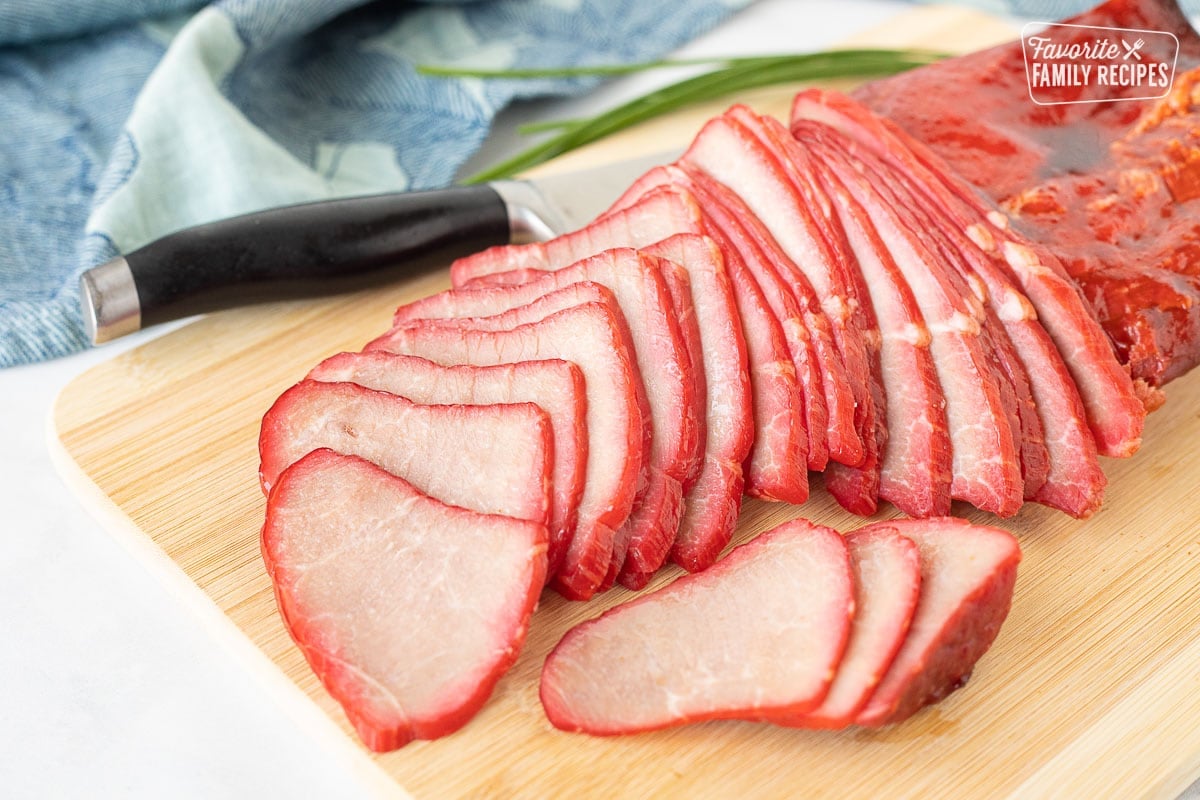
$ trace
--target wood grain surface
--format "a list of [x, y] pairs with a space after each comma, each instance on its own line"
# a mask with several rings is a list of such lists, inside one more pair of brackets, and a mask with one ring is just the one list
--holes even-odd
[[[1111, 483], [1103, 509], [1084, 523], [1033, 505], [1003, 522], [961, 506], [955, 512], [1017, 533], [1025, 553], [1011, 616], [965, 689], [903, 724], [879, 731], [811, 732], [724, 721], [623, 738], [594, 738], [554, 731], [544, 717], [537, 696], [537, 677], [543, 658], [569, 627], [630, 596], [620, 588], [588, 603], [568, 603], [548, 591], [535, 614], [524, 653], [477, 718], [455, 735], [374, 757], [359, 746], [336, 703], [324, 692], [284, 630], [259, 555], [258, 537], [265, 505], [257, 483], [257, 434], [260, 417], [278, 395], [327, 355], [358, 348], [387, 327], [394, 306], [447, 287], [448, 274], [443, 269], [384, 289], [326, 300], [280, 303], [210, 315], [90, 370], [66, 387], [52, 412], [50, 446], [66, 480], [109, 529], [180, 592], [213, 629], [215, 645], [228, 648], [261, 678], [265, 702], [280, 702], [327, 742], [330, 756], [376, 775], [381, 792], [422, 797], [863, 797], [1172, 797], [1200, 774], [1200, 373], [1169, 385], [1167, 405], [1149, 419], [1143, 449], [1132, 460], [1104, 462]], [[914, 11], [858, 42], [967, 50], [1013, 36], [1005, 26], [972, 12], [933, 7]], [[684, 143], [723, 103], [648, 124], [563, 159], [551, 169], [590, 165]], [[801, 515], [846, 531], [863, 523], [832, 503], [817, 477], [811, 501], [801, 507], [746, 501], [739, 525], [738, 543], [783, 520]], [[767, 113], [785, 115], [794, 86], [738, 98]], [[652, 586], [677, 577], [675, 568], [664, 571]]]

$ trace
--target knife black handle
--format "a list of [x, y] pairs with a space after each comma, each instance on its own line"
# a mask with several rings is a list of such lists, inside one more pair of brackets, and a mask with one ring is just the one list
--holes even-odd
[[267, 210], [178, 231], [84, 274], [82, 284], [84, 314], [91, 339], [98, 343], [146, 326], [204, 312], [269, 300], [313, 296], [357, 289], [438, 266], [487, 247], [510, 242], [511, 229], [507, 205], [495, 188], [485, 184], [419, 192], [388, 194], [327, 201]]

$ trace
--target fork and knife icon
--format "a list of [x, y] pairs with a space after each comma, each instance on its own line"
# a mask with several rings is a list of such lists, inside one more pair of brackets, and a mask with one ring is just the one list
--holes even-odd
[[1124, 60], [1129, 60], [1131, 57], [1138, 61], [1142, 61], [1142, 56], [1140, 52], [1141, 48], [1145, 45], [1144, 39], [1138, 38], [1132, 45], [1124, 39], [1120, 40], [1126, 52], [1123, 57]]

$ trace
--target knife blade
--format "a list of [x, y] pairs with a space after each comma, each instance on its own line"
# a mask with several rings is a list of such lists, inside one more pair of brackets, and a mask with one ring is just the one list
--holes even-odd
[[362, 196], [273, 208], [181, 230], [84, 272], [80, 279], [81, 311], [88, 338], [97, 345], [149, 326], [200, 313], [273, 300], [326, 295], [368, 287], [433, 268], [490, 246], [543, 240], [584, 226], [611, 204], [638, 177], [654, 166], [673, 161], [679, 151], [650, 155], [578, 171], [434, 190]]

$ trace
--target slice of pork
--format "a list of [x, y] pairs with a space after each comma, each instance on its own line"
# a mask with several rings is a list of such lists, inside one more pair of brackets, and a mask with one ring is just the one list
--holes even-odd
[[437, 500], [483, 513], [498, 514], [545, 524], [550, 520], [550, 482], [553, 459], [553, 434], [546, 412], [531, 403], [492, 405], [422, 405], [399, 396], [354, 384], [303, 380], [283, 393], [263, 417], [259, 439], [261, 484], [268, 492], [285, 468], [313, 450], [327, 448], [342, 454], [359, 456], [402, 478]]
[[533, 403], [547, 413], [553, 433], [552, 499], [548, 559], [551, 575], [560, 567], [575, 526], [579, 501], [582, 494], [587, 454], [586, 389], [582, 372], [572, 363], [555, 359], [480, 367], [460, 365], [444, 366], [423, 358], [378, 351], [337, 354], [321, 362], [305, 377], [326, 382], [348, 382], [399, 395], [420, 404], [473, 404], [477, 405]]
[[670, 585], [616, 607], [568, 632], [547, 658], [542, 671], [540, 696], [550, 722], [559, 729], [605, 735], [651, 730], [708, 719], [727, 718], [758, 719], [770, 714], [808, 711], [823, 700], [844, 650], [854, 609], [852, 579], [846, 545], [838, 532], [796, 519], [735, 549], [706, 571], [681, 577]]
[[[712, 564], [730, 541], [740, 509], [744, 481], [743, 464], [750, 455], [754, 434], [753, 405], [746, 344], [737, 312], [734, 291], [720, 251], [711, 239], [691, 234], [679, 234], [644, 248], [644, 252], [658, 255], [676, 264], [687, 264], [688, 287], [698, 329], [703, 370], [707, 378], [704, 461], [697, 479], [685, 496], [684, 512], [671, 553], [671, 559], [693, 573]], [[622, 583], [632, 590], [643, 587], [653, 571], [651, 563], [631, 564], [622, 574]], [[665, 194], [663, 202], [681, 201], [680, 195]]]
[[321, 449], [306, 455], [282, 473], [270, 494], [261, 539], [262, 553], [284, 623], [319, 679], [342, 708], [367, 748], [380, 752], [396, 749], [412, 740], [440, 738], [465, 725], [486, 702], [498, 680], [517, 658], [546, 574], [546, 530], [541, 524], [465, 510], [430, 498], [409, 483], [364, 460]]
[[772, 720], [777, 723], [790, 726], [816, 728], [841, 728], [851, 724], [886, 672], [907, 635], [920, 593], [920, 560], [917, 546], [896, 529], [882, 524], [870, 530], [856, 531], [846, 536], [854, 578], [855, 592], [855, 615], [847, 648], [829, 692], [820, 706], [806, 714]]

